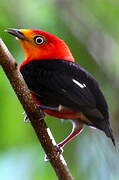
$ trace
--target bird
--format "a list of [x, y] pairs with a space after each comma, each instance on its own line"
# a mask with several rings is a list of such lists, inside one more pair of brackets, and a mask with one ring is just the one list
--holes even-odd
[[78, 64], [72, 54], [67, 44], [62, 39], [55, 35], [43, 30], [37, 29], [16, 29], [10, 28], [6, 30], [6, 31], [16, 37], [19, 41], [23, 49], [25, 55], [25, 59], [20, 65], [19, 69], [31, 93], [36, 104], [44, 113], [54, 117], [66, 120], [70, 119], [73, 125], [71, 133], [61, 142], [57, 146], [59, 149], [64, 147], [69, 141], [82, 132], [84, 124], [90, 127], [98, 129], [104, 132], [107, 137], [111, 138], [113, 144], [115, 145], [115, 141], [109, 120], [109, 110], [108, 105], [101, 89], [96, 79], [85, 69]]

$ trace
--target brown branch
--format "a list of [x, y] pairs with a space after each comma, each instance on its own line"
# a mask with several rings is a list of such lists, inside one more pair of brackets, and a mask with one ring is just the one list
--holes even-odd
[[50, 160], [50, 162], [54, 169], [57, 175], [59, 180], [71, 180], [73, 179], [71, 174], [62, 155], [57, 154], [57, 150], [52, 141], [50, 134], [48, 133], [49, 131], [46, 124], [43, 119], [41, 120], [42, 114], [34, 102], [34, 101], [32, 98], [32, 96], [21, 74], [18, 69], [17, 63], [16, 61], [10, 53], [5, 45], [1, 39], [0, 40], [0, 65], [1, 65], [9, 80], [15, 92], [25, 111], [27, 115], [31, 122], [32, 127], [33, 127], [36, 134], [46, 154]]

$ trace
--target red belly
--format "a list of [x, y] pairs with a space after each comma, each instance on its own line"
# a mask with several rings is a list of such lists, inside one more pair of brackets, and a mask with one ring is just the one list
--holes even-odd
[[63, 109], [65, 110], [58, 112], [60, 111], [46, 110], [46, 109], [43, 111], [49, 115], [59, 118], [66, 119], [75, 119], [80, 118], [81, 114], [80, 112], [76, 112], [72, 110], [68, 109]]
[[[64, 108], [60, 111], [50, 110], [46, 109], [42, 110], [47, 114], [53, 116], [57, 118], [68, 119], [75, 119], [80, 118], [81, 115], [82, 117], [82, 113], [81, 112], [77, 112], [73, 110], [66, 108]], [[41, 103], [34, 93], [34, 92], [31, 91], [33, 97], [36, 103], [36, 104], [41, 105]]]

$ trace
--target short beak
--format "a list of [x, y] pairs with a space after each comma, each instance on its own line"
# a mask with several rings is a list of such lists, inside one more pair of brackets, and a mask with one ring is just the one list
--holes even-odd
[[10, 29], [6, 29], [5, 32], [7, 32], [13, 35], [14, 36], [15, 36], [20, 39], [23, 40], [27, 40], [23, 33], [19, 30], [18, 29], [14, 29], [8, 28]]

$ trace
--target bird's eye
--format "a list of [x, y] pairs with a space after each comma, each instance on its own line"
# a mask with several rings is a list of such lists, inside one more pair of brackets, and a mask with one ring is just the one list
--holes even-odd
[[35, 36], [34, 39], [35, 43], [39, 45], [44, 43], [45, 40], [44, 39], [42, 36]]

